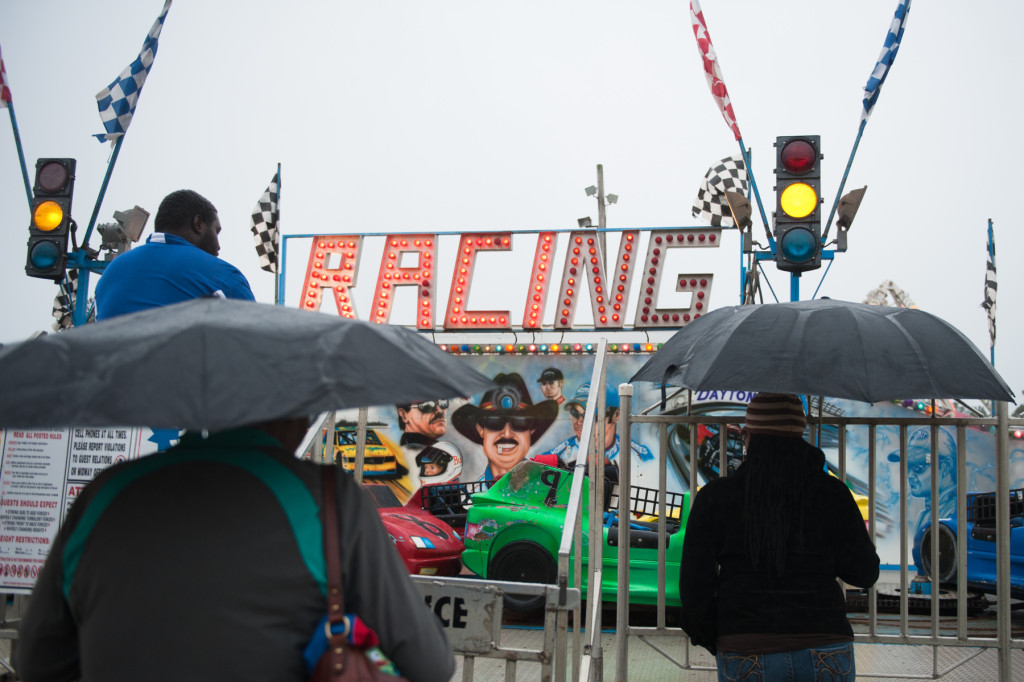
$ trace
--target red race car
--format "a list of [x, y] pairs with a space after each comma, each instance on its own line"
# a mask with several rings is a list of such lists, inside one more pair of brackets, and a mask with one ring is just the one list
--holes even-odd
[[364, 482], [363, 486], [376, 503], [380, 517], [410, 574], [428, 575], [457, 576], [462, 570], [461, 555], [464, 549], [464, 543], [460, 534], [444, 521], [424, 511], [418, 495], [414, 495], [406, 506], [402, 505], [391, 488], [384, 484]]

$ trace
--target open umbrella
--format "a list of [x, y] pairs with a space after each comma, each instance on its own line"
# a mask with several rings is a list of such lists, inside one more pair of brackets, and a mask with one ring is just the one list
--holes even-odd
[[145, 311], [0, 348], [0, 427], [127, 426], [219, 430], [276, 418], [310, 415], [334, 409], [413, 402], [429, 399], [471, 395], [493, 387], [493, 382], [408, 329], [363, 322], [272, 305], [210, 298]]
[[678, 332], [631, 378], [701, 390], [766, 391], [827, 396], [869, 402], [903, 398], [963, 398], [1013, 401], [1012, 391], [971, 341], [947, 322], [922, 310], [868, 305], [829, 299], [727, 307], [705, 314]]

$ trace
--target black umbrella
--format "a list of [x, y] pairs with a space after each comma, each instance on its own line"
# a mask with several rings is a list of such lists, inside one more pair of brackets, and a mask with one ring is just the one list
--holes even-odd
[[870, 402], [904, 398], [965, 398], [1013, 401], [1013, 393], [973, 343], [957, 329], [936, 316], [920, 310], [860, 304], [829, 299], [727, 307], [705, 314], [679, 331], [660, 348], [630, 380], [658, 382], [700, 390], [739, 390], [808, 394]]
[[217, 299], [200, 299], [85, 326], [0, 348], [0, 427], [141, 426], [215, 431], [275, 418], [311, 415], [334, 409], [413, 402], [429, 399], [473, 395], [494, 386], [492, 381], [408, 329], [344, 319], [340, 317], [265, 304]]

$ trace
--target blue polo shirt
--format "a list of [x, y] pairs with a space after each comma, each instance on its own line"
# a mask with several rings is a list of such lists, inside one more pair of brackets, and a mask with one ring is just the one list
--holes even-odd
[[255, 297], [245, 276], [234, 266], [204, 251], [183, 238], [165, 233], [158, 232], [151, 235], [144, 244], [120, 255], [109, 264], [98, 281], [95, 292], [97, 320], [102, 320], [147, 309], [175, 304], [188, 300], [213, 296], [254, 301]]

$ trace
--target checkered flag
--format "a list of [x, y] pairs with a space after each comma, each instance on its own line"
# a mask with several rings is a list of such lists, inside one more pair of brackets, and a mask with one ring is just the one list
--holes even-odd
[[994, 240], [991, 222], [989, 222], [989, 239], [987, 247], [988, 256], [986, 264], [986, 270], [984, 286], [984, 300], [981, 305], [987, 311], [990, 345], [994, 348], [996, 336], [996, 303], [997, 283]]
[[695, 203], [692, 209], [692, 216], [717, 227], [736, 227], [725, 196], [726, 191], [735, 191], [746, 195], [748, 182], [746, 167], [742, 156], [736, 155], [723, 159], [708, 170], [701, 183]]
[[253, 210], [251, 221], [251, 226], [261, 269], [274, 273], [278, 273], [279, 231], [279, 171], [273, 178]]
[[113, 83], [96, 95], [100, 116], [107, 133], [94, 135], [100, 141], [115, 141], [124, 135], [133, 117], [142, 88], [157, 53], [158, 41], [166, 15], [171, 5], [171, 0], [166, 0], [162, 10], [149, 32], [137, 57], [118, 77]]
[[74, 303], [77, 292], [78, 270], [68, 270], [64, 281], [60, 282], [60, 290], [53, 303], [52, 314], [56, 321], [52, 326], [55, 331], [71, 328], [73, 324], [73, 313]]

